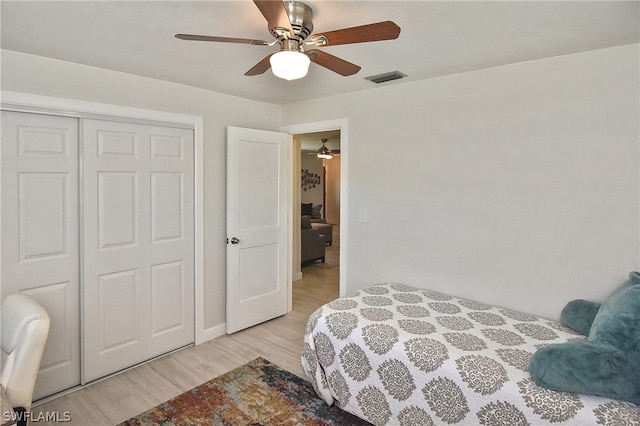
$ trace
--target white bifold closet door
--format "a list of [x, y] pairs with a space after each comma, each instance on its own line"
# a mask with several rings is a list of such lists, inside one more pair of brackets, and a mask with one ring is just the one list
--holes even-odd
[[78, 214], [78, 120], [73, 118], [2, 111], [2, 204], [2, 263], [1, 274], [2, 298], [14, 293], [23, 293], [32, 297], [46, 309], [51, 319], [49, 335], [34, 393], [34, 400], [80, 384], [80, 322]]
[[87, 382], [194, 342], [194, 174], [193, 131], [187, 129], [2, 111], [2, 262], [1, 275], [2, 297], [20, 292], [31, 296], [44, 306], [51, 318], [50, 332], [34, 394], [37, 399]]
[[84, 215], [83, 238], [84, 382], [89, 381], [194, 342], [194, 290], [193, 131], [184, 129], [93, 120], [82, 120], [83, 157], [83, 207]]

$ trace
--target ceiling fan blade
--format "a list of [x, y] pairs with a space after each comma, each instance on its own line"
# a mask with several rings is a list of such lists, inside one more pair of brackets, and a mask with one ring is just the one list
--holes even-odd
[[246, 76], [253, 76], [262, 74], [268, 70], [271, 67], [270, 62], [270, 57], [273, 55], [271, 54], [264, 58], [253, 67], [244, 74]]
[[361, 68], [361, 67], [337, 57], [316, 49], [314, 49], [306, 52], [311, 61], [343, 76], [349, 76], [357, 73]]
[[312, 41], [319, 40], [318, 46], [324, 46], [358, 43], [397, 39], [401, 31], [400, 27], [391, 21], [385, 21], [376, 23], [342, 29], [314, 35], [311, 38]]
[[175, 37], [182, 40], [196, 41], [217, 42], [238, 43], [256, 45], [268, 45], [267, 41], [250, 39], [240, 38], [223, 37], [213, 36], [196, 35], [190, 34], [176, 34]]
[[289, 31], [290, 36], [294, 34], [286, 7], [283, 1], [279, 0], [255, 0], [253, 1], [267, 21], [270, 27], [275, 28], [281, 28]]

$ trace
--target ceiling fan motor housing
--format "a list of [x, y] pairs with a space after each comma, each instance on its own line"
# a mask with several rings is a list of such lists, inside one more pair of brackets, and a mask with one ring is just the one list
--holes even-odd
[[285, 1], [284, 3], [292, 27], [295, 33], [290, 35], [288, 31], [282, 28], [276, 28], [269, 26], [269, 30], [272, 35], [278, 39], [290, 39], [297, 40], [299, 44], [311, 35], [313, 31], [313, 24], [312, 20], [313, 16], [313, 11], [311, 7], [301, 2], [293, 1]]

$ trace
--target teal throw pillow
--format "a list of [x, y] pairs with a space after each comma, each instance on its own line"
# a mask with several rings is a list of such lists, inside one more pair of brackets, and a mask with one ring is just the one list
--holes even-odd
[[[529, 366], [529, 372], [536, 384], [547, 389], [597, 395], [640, 404], [640, 272], [631, 272], [626, 282], [618, 288], [600, 305], [590, 327], [586, 341], [575, 341], [559, 344], [553, 344], [540, 349], [532, 357]], [[585, 330], [589, 315], [585, 315], [579, 322], [578, 328]], [[567, 318], [572, 318], [572, 313], [568, 311]]]
[[593, 322], [601, 304], [581, 299], [569, 301], [562, 311], [560, 321], [562, 324], [583, 335], [588, 336]]

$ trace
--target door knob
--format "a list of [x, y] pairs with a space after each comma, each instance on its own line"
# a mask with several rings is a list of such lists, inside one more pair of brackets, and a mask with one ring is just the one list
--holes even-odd
[[239, 244], [240, 240], [236, 237], [232, 237], [231, 239], [231, 243], [235, 245], [235, 244]]

